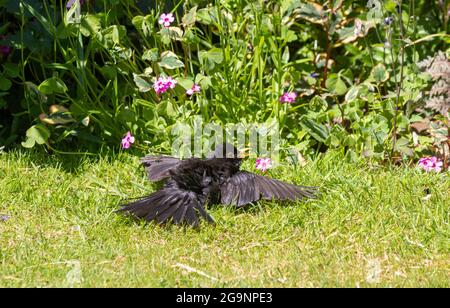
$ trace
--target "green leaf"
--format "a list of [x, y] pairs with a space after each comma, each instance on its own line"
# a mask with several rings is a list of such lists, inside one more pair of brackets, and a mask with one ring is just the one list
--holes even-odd
[[35, 144], [35, 140], [31, 138], [27, 138], [26, 141], [21, 143], [22, 146], [26, 148], [32, 148]]
[[149, 50], [145, 50], [142, 56], [142, 60], [146, 61], [155, 62], [158, 60], [159, 56], [159, 52], [158, 48], [153, 48]]
[[111, 80], [117, 77], [117, 67], [115, 66], [110, 65], [106, 65], [102, 67], [100, 67], [98, 68], [101, 73], [106, 79]]
[[329, 92], [333, 94], [340, 95], [344, 95], [347, 91], [347, 87], [345, 83], [341, 78], [339, 75], [331, 75], [326, 81], [325, 85]]
[[117, 117], [122, 122], [134, 123], [136, 120], [136, 113], [133, 111], [127, 108], [120, 111]]
[[354, 86], [349, 89], [345, 96], [345, 100], [346, 102], [350, 102], [358, 98], [359, 91], [360, 87], [358, 86]]
[[203, 8], [197, 11], [196, 16], [198, 21], [203, 24], [208, 25], [212, 23], [214, 19], [215, 20], [216, 20], [214, 12], [212, 7], [207, 7], [209, 8]]
[[108, 49], [116, 45], [120, 44], [120, 38], [126, 37], [126, 27], [122, 25], [118, 26], [117, 25], [113, 25], [103, 30], [99, 33], [98, 34], [98, 38], [100, 42], [104, 47]]
[[147, 101], [142, 99], [135, 99], [132, 101], [136, 104], [141, 105], [147, 107], [151, 107], [149, 108], [153, 109], [155, 108], [155, 104], [152, 102]]
[[326, 111], [328, 107], [328, 105], [325, 99], [319, 96], [315, 96], [309, 101], [310, 108], [316, 111]]
[[327, 15], [325, 14], [324, 13], [323, 8], [320, 4], [309, 2], [307, 2], [301, 6], [299, 10], [299, 15], [302, 19], [303, 18], [312, 23], [318, 24], [322, 24], [326, 22], [326, 18], [323, 17]]
[[184, 63], [183, 62], [179, 60], [177, 55], [171, 51], [166, 51], [161, 54], [161, 61], [159, 62], [159, 66], [168, 69], [174, 69], [184, 67]]
[[2, 76], [0, 76], [0, 90], [3, 91], [7, 91], [11, 88], [12, 84], [12, 83], [9, 79]]
[[119, 32], [119, 29], [115, 26], [114, 28], [113, 26], [112, 33], [112, 39], [115, 44], [120, 44], [120, 40], [121, 36]]
[[412, 149], [408, 146], [410, 142], [409, 140], [404, 137], [399, 138], [397, 141], [395, 149], [400, 152], [404, 155], [409, 156], [413, 156], [414, 153]]
[[68, 89], [64, 82], [59, 78], [57, 77], [52, 77], [42, 82], [38, 87], [39, 91], [40, 91], [45, 94], [62, 93], [64, 93], [68, 91]]
[[195, 35], [194, 30], [193, 32], [191, 28], [189, 28], [185, 30], [183, 38], [186, 43], [189, 44], [196, 44], [200, 42], [200, 41], [199, 37]]
[[284, 51], [282, 55], [282, 62], [283, 64], [287, 64], [289, 61], [290, 55], [288, 46], [286, 46]]
[[213, 48], [208, 51], [207, 54], [208, 59], [218, 64], [221, 64], [223, 61], [223, 52], [221, 49], [217, 48]]
[[208, 70], [213, 70], [214, 68], [217, 64], [221, 64], [223, 61], [223, 52], [221, 49], [217, 48], [213, 48], [208, 51], [201, 50], [198, 54], [199, 56], [200, 62], [208, 68]]
[[49, 138], [50, 137], [50, 133], [49, 131], [44, 125], [40, 124], [36, 124], [29, 128], [26, 133], [27, 140], [24, 142], [22, 142], [22, 146], [27, 148], [31, 148], [36, 144], [34, 143], [41, 144], [45, 144]]
[[161, 38], [164, 44], [168, 45], [171, 41], [172, 40], [180, 41], [183, 39], [183, 35], [184, 33], [182, 29], [178, 27], [171, 27], [165, 28], [166, 27], [162, 28], [160, 32], [161, 34]]
[[194, 25], [196, 20], [197, 10], [197, 6], [192, 7], [189, 12], [183, 16], [182, 21], [182, 23], [184, 27], [188, 27]]
[[134, 81], [140, 92], [147, 92], [151, 90], [153, 85], [152, 84], [148, 82], [137, 74], [133, 73], [133, 77]]
[[170, 117], [174, 116], [178, 115], [177, 114], [174, 109], [172, 103], [169, 101], [165, 100], [158, 104], [156, 109], [159, 116], [160, 115], [166, 115]]
[[208, 88], [212, 86], [211, 77], [207, 76], [205, 76], [199, 73], [199, 74], [196, 75], [195, 82], [198, 83], [203, 90], [207, 90]]
[[154, 29], [154, 21], [155, 21], [152, 15], [151, 15], [144, 16], [135, 16], [132, 21], [132, 23], [138, 31], [142, 33], [143, 35], [147, 37], [151, 35], [153, 33]]
[[24, 83], [25, 87], [24, 88], [27, 93], [29, 98], [33, 103], [37, 105], [44, 104], [46, 103], [48, 99], [46, 95], [39, 90], [37, 86], [34, 83], [27, 81]]
[[292, 42], [298, 39], [298, 38], [294, 31], [290, 30], [287, 26], [283, 26], [281, 30], [281, 38], [287, 43]]
[[95, 35], [99, 32], [101, 28], [101, 24], [100, 20], [97, 16], [89, 14], [82, 19], [80, 27], [80, 30], [83, 35], [89, 37], [87, 36]]
[[135, 26], [136, 30], [141, 31], [142, 29], [142, 25], [144, 21], [144, 16], [138, 15], [136, 16], [134, 16], [132, 20], [132, 24]]
[[148, 108], [144, 108], [142, 112], [142, 116], [147, 122], [148, 123], [154, 122], [157, 120], [158, 116], [155, 109]]
[[56, 29], [52, 22], [48, 20], [42, 15], [37, 11], [29, 4], [25, 1], [21, 1], [20, 4], [24, 6], [42, 25], [45, 30], [49, 32], [53, 37], [56, 32]]
[[191, 89], [194, 84], [194, 83], [191, 79], [183, 78], [177, 78], [177, 80], [178, 84], [184, 88], [186, 90]]
[[389, 74], [386, 69], [386, 67], [382, 64], [380, 63], [373, 68], [371, 74], [375, 81], [379, 83], [382, 83], [388, 80], [389, 78]]
[[152, 67], [148, 67], [144, 69], [144, 73], [142, 75], [146, 77], [151, 77], [151, 76], [153, 72], [153, 71]]
[[11, 63], [7, 63], [3, 65], [4, 69], [6, 75], [12, 78], [14, 78], [18, 77], [20, 73], [19, 69], [19, 65]]
[[302, 5], [301, 1], [299, 0], [283, 0], [285, 1], [281, 1], [281, 9], [280, 7], [281, 14], [282, 16], [291, 14], [293, 10], [297, 8]]
[[305, 117], [304, 116], [301, 120], [300, 124], [306, 129], [313, 138], [320, 142], [324, 143], [328, 137], [329, 133], [329, 130], [325, 125], [318, 123], [312, 119]]
[[367, 21], [371, 21], [373, 20], [377, 21], [381, 19], [383, 17], [383, 13], [382, 4], [380, 0], [368, 0], [366, 6], [369, 10], [366, 17]]

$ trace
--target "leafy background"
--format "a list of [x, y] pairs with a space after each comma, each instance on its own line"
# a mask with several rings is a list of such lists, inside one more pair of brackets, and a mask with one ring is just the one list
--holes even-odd
[[[193, 115], [201, 115], [204, 122], [227, 123], [279, 123], [282, 133], [282, 147], [296, 159], [333, 149], [341, 150], [351, 162], [360, 156], [408, 162], [425, 155], [437, 155], [448, 162], [450, 77], [448, 21], [450, 14], [450, 1], [395, 1], [391, 0], [347, 1], [251, 1], [233, 0], [211, 1], [194, 0], [172, 1], [95, 0], [77, 1], [69, 8], [63, 0], [0, 0], [0, 45], [11, 49], [0, 54], [0, 146], [44, 147], [47, 151], [97, 151], [103, 147], [119, 148], [121, 139], [128, 130], [137, 138], [133, 151], [168, 152], [172, 141], [170, 132], [181, 122], [193, 124]], [[157, 96], [152, 86], [159, 76], [172, 76], [178, 80], [177, 88]], [[172, 12], [177, 19], [168, 29], [158, 25], [159, 14]], [[287, 91], [295, 91], [300, 95], [294, 104], [280, 104], [279, 97]], [[185, 93], [195, 82], [201, 86], [201, 93], [189, 97]], [[433, 65], [438, 56], [440, 65]]]

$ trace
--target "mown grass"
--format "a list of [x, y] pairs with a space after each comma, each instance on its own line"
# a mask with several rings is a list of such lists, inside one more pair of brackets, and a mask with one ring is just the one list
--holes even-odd
[[[230, 208], [214, 207], [209, 210], [217, 222], [216, 227], [205, 225], [199, 230], [172, 226], [164, 227], [136, 223], [113, 213], [118, 204], [128, 197], [142, 196], [155, 188], [148, 183], [136, 157], [126, 154], [93, 158], [71, 158], [14, 152], [0, 155], [0, 215], [8, 215], [9, 219], [0, 222], [0, 287], [57, 287], [62, 286], [107, 287], [315, 287], [395, 286], [449, 287], [449, 224], [450, 187], [448, 174], [425, 174], [415, 169], [381, 167], [364, 162], [349, 165], [339, 154], [330, 154], [301, 168], [282, 166], [272, 171], [272, 176], [291, 182], [321, 186], [322, 194], [318, 200], [302, 203], [283, 205], [272, 202], [263, 202], [249, 209], [236, 211]], [[251, 169], [250, 162], [244, 167]], [[426, 188], [431, 195], [426, 197]]]

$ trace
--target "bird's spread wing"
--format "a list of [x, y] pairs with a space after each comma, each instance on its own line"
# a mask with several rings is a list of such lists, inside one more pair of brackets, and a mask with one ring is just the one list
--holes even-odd
[[257, 175], [249, 172], [241, 171], [232, 176], [220, 186], [221, 194], [221, 203], [227, 205], [235, 205], [239, 207], [252, 202], [262, 199], [270, 200], [274, 199], [281, 200], [290, 200], [294, 201], [304, 198], [314, 198], [317, 191], [317, 187], [303, 186], [298, 186], [286, 183], [263, 176]]
[[166, 223], [171, 221], [176, 224], [188, 224], [194, 226], [199, 226], [199, 217], [202, 217], [209, 222], [214, 223], [214, 221], [204, 208], [202, 202], [195, 193], [182, 190], [178, 188], [167, 187], [154, 193], [149, 196], [123, 206], [119, 211], [122, 211], [135, 217], [143, 219], [147, 221], [155, 221], [159, 223]]
[[141, 158], [141, 162], [145, 167], [150, 181], [159, 181], [170, 177], [169, 171], [175, 167], [181, 161], [178, 159], [173, 157], [165, 156], [146, 156]]

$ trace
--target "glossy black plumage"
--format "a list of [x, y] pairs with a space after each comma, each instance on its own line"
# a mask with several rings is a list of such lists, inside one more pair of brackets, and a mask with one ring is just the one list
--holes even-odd
[[213, 223], [214, 219], [205, 211], [205, 204], [219, 204], [241, 207], [252, 202], [262, 199], [271, 200], [296, 200], [315, 197], [316, 188], [307, 186], [297, 186], [245, 171], [240, 171], [241, 160], [238, 156], [238, 150], [229, 144], [217, 147], [215, 151], [209, 154], [206, 159], [193, 158], [184, 160], [180, 160], [176, 158], [163, 156], [147, 156], [141, 160], [146, 169], [150, 181], [167, 181], [162, 189], [148, 196], [123, 206], [119, 211], [127, 213], [137, 218], [160, 223], [172, 222], [178, 224], [188, 224], [194, 226], [198, 226], [201, 218]]

